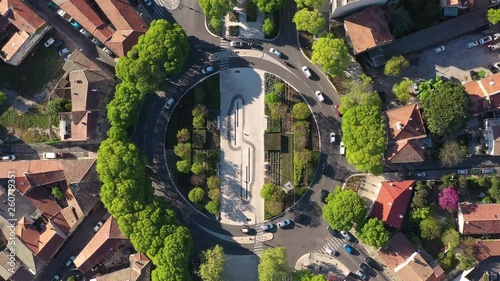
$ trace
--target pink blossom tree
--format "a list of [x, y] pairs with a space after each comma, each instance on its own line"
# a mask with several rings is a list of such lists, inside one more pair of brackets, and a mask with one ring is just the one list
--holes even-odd
[[439, 194], [439, 204], [442, 209], [445, 209], [451, 212], [456, 210], [458, 209], [458, 205], [459, 197], [458, 192], [453, 186], [449, 186], [441, 191]]

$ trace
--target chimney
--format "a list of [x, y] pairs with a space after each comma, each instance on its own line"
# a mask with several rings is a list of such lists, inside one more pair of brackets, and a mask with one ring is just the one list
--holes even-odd
[[396, 126], [397, 124], [397, 128], [398, 130], [402, 130], [404, 128], [404, 124], [400, 122], [397, 122]]
[[391, 181], [390, 186], [395, 186], [394, 183], [393, 184]]
[[399, 218], [403, 219], [404, 217], [404, 216], [400, 214], [399, 217]]
[[495, 86], [495, 83], [493, 79], [490, 79], [490, 83], [489, 81], [490, 86]]
[[391, 206], [392, 206], [392, 202], [389, 202], [388, 205]]

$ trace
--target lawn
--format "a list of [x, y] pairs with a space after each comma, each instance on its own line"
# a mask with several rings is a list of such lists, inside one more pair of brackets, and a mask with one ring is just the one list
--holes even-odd
[[0, 83], [0, 87], [9, 89], [15, 91], [20, 95], [24, 97], [30, 97], [36, 93], [41, 91], [46, 83], [55, 78], [63, 74], [62, 65], [62, 61], [55, 50], [51, 48], [45, 48], [42, 43], [33, 48], [33, 50], [24, 60], [19, 66], [12, 66], [0, 61]]
[[288, 182], [293, 182], [293, 168], [294, 146], [294, 140], [293, 135], [289, 134], [287, 135], [283, 134], [281, 140], [282, 138], [281, 150], [282, 170], [281, 185], [285, 184]]
[[58, 141], [58, 136], [53, 133], [49, 133], [50, 123], [50, 116], [42, 110], [41, 106], [35, 105], [28, 113], [20, 115], [12, 108], [7, 109], [0, 117], [0, 126], [4, 129], [17, 136], [27, 143], [40, 143], [50, 141], [57, 139]]

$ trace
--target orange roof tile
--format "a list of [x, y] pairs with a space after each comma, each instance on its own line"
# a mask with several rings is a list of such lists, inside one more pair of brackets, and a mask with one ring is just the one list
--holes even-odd
[[386, 150], [385, 157], [388, 160], [392, 163], [410, 163], [421, 162], [425, 160], [424, 153], [423, 154], [424, 147], [423, 149], [424, 144], [422, 139], [410, 139], [412, 140], [407, 140], [389, 143]]
[[143, 33], [147, 31], [147, 27], [145, 23], [138, 14], [135, 10], [127, 1], [119, 0], [96, 0], [96, 2], [109, 19], [116, 30], [129, 30], [141, 32]]
[[475, 258], [480, 262], [492, 256], [500, 256], [500, 240], [489, 240], [485, 241], [477, 240], [473, 247], [472, 248], [472, 252]]
[[424, 137], [426, 136], [426, 133], [421, 114], [416, 104], [411, 104], [404, 106], [400, 107], [384, 112], [387, 118], [388, 126], [389, 141], [396, 141]]
[[355, 54], [358, 54], [369, 50], [392, 42], [394, 38], [391, 34], [382, 9], [378, 6], [373, 6], [345, 18], [344, 22], [344, 26], [352, 44]]
[[385, 263], [389, 268], [394, 269], [398, 266], [404, 263], [415, 251], [414, 247], [412, 246], [410, 241], [405, 237], [403, 233], [397, 232], [391, 239], [387, 248], [383, 249], [378, 252], [379, 256]]
[[33, 33], [40, 27], [45, 24], [45, 21], [32, 10], [21, 0], [0, 0], [0, 14], [1, 14], [8, 18], [10, 22], [20, 30], [25, 31], [29, 33]]
[[18, 32], [13, 34], [11, 38], [9, 40], [2, 48], [2, 59], [7, 62], [8, 61], [13, 58], [16, 53], [20, 50], [24, 43], [28, 40], [30, 35], [26, 32], [24, 31], [20, 31]]
[[51, 222], [48, 222], [43, 230], [42, 229], [40, 233], [32, 224], [32, 219], [21, 218], [18, 225], [16, 227], [16, 234], [26, 247], [30, 249], [33, 253], [37, 257], [46, 262], [51, 258], [62, 244], [64, 242], [64, 238], [58, 233]]
[[438, 279], [434, 274], [435, 272], [423, 258], [421, 255], [415, 252], [410, 258], [406, 266], [401, 267], [397, 272], [398, 276], [404, 281], [419, 281], [417, 280], [426, 281], [433, 281]]
[[463, 203], [459, 203], [459, 213], [458, 211], [459, 225], [460, 225], [459, 230], [462, 234], [500, 234], [500, 204], [479, 204]]
[[409, 203], [412, 195], [412, 187], [415, 181], [411, 180], [396, 182], [381, 182], [382, 185], [371, 212], [371, 216], [379, 218], [386, 224], [396, 228], [400, 228], [404, 218]]
[[488, 110], [488, 98], [483, 91], [478, 81], [473, 81], [463, 85], [464, 86], [466, 91], [469, 95], [469, 98], [472, 104], [472, 110], [474, 114], [480, 114]]

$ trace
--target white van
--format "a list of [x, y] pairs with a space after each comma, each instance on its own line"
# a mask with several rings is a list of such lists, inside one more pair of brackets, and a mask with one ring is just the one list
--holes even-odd
[[44, 152], [43, 154], [43, 158], [48, 159], [55, 159], [57, 158], [57, 154], [53, 152]]

